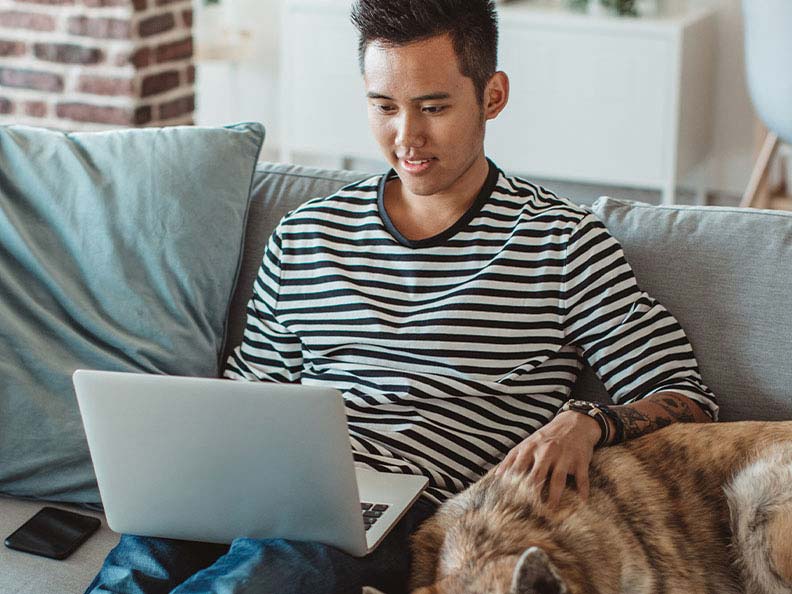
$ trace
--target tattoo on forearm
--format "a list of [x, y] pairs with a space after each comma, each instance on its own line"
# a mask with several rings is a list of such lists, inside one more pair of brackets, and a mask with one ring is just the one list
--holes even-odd
[[669, 396], [662, 396], [656, 401], [658, 405], [665, 409], [672, 418], [678, 422], [694, 422], [696, 420], [690, 407], [690, 403], [687, 399], [683, 400]]
[[621, 407], [614, 407], [615, 412], [619, 415], [624, 425], [624, 439], [629, 440], [651, 432], [671, 424], [674, 420], [664, 416], [654, 415], [650, 416], [629, 406]]
[[628, 405], [611, 407], [613, 411], [619, 416], [624, 425], [624, 439], [629, 440], [657, 430], [676, 422], [697, 422], [687, 398], [658, 394], [656, 398], [651, 396], [641, 401]]

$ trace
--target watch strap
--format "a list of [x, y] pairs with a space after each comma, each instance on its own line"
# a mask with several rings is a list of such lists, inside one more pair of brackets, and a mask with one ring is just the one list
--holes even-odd
[[580, 414], [584, 414], [595, 420], [599, 425], [601, 432], [600, 438], [595, 445], [595, 449], [610, 443], [611, 431], [607, 418], [610, 418], [597, 403], [572, 399], [563, 404], [557, 414], [570, 410]]
[[611, 445], [622, 443], [624, 439], [625, 430], [624, 423], [619, 415], [610, 407], [606, 405], [598, 404], [598, 406], [603, 412], [613, 423], [615, 429], [614, 433], [614, 437], [610, 444]]

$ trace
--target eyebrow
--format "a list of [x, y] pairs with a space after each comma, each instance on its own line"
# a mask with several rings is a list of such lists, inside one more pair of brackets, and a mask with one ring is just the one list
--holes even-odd
[[[451, 97], [449, 93], [442, 92], [432, 93], [415, 97], [409, 100], [415, 102], [437, 100], [443, 100], [448, 99]], [[372, 99], [384, 99], [393, 101], [393, 98], [386, 95], [374, 92], [367, 92], [367, 98]]]

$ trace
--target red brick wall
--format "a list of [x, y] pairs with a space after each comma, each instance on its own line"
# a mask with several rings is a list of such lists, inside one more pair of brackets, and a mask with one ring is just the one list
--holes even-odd
[[0, 0], [0, 123], [19, 123], [68, 130], [102, 129], [135, 126], [191, 124], [195, 102], [191, 0]]

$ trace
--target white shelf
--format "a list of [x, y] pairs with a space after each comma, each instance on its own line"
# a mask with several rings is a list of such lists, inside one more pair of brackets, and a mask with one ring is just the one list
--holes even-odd
[[660, 3], [660, 9], [656, 15], [632, 17], [612, 14], [591, 14], [587, 12], [572, 9], [562, 2], [550, 0], [520, 0], [499, 5], [498, 10], [501, 24], [505, 21], [547, 26], [574, 27], [589, 29], [593, 26], [619, 33], [623, 32], [641, 34], [664, 33], [671, 29], [680, 29], [696, 22], [710, 13], [711, 9], [704, 6], [688, 4], [685, 0], [666, 0]]

